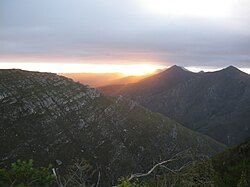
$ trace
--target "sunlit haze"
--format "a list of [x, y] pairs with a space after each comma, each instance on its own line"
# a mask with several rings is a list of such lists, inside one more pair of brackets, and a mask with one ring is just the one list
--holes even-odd
[[[18, 62], [14, 63], [13, 62], [11, 63], [0, 63], [0, 69], [13, 69], [13, 68], [26, 70], [33, 71], [47, 72], [60, 73], [120, 73], [124, 75], [124, 76], [135, 75], [144, 75], [153, 73], [158, 70], [163, 69], [169, 68], [169, 66], [156, 65], [150, 64], [122, 64], [124, 65], [118, 64], [93, 64], [59, 63], [45, 63], [41, 62], [37, 63], [33, 62], [29, 63]], [[184, 68], [188, 69], [190, 71], [194, 72], [198, 72], [202, 71], [209, 72], [216, 71], [221, 69], [223, 68], [207, 67], [201, 67], [189, 66]], [[238, 68], [241, 70], [245, 72], [250, 74], [250, 68]]]
[[162, 66], [153, 65], [147, 64], [135, 64], [131, 65], [109, 64], [85, 64], [63, 63], [43, 63], [39, 62], [41, 63], [0, 63], [0, 69], [9, 69], [16, 68], [25, 70], [36, 71], [46, 72], [61, 73], [120, 73], [126, 75], [143, 75], [152, 73], [158, 69], [162, 69], [164, 67]]

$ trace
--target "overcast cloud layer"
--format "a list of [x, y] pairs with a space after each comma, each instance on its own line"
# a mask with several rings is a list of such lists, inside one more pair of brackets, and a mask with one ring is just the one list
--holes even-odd
[[[201, 17], [184, 15], [178, 16], [169, 14], [163, 15], [154, 14], [143, 6], [143, 0], [0, 0], [0, 62], [15, 61], [23, 59], [32, 59], [36, 61], [40, 61], [46, 59], [50, 61], [64, 59], [70, 62], [79, 61], [84, 62], [90, 60], [94, 63], [102, 63], [106, 62], [115, 63], [122, 60], [139, 63], [155, 63], [168, 66], [174, 64], [185, 66], [204, 66], [223, 67], [229, 65], [234, 65], [240, 67], [250, 68], [250, 0], [235, 0], [234, 5], [230, 11], [230, 15], [226, 17]], [[182, 5], [180, 0], [180, 8]]]

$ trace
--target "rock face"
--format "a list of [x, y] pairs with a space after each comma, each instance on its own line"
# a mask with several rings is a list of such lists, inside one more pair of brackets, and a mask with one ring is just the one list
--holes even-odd
[[173, 119], [191, 129], [207, 135], [227, 145], [235, 145], [243, 141], [250, 136], [250, 75], [244, 73], [232, 66], [229, 67], [220, 71], [207, 73], [194, 73], [177, 66], [173, 66], [165, 71], [145, 79], [137, 83], [124, 86], [111, 86], [100, 88], [100, 90], [107, 94], [118, 95], [123, 95], [137, 102], [153, 111], [158, 112]]
[[113, 98], [104, 96], [94, 89], [75, 82], [70, 79], [50, 73], [29, 72], [20, 70], [0, 70], [0, 153], [1, 167], [19, 159], [26, 159], [33, 158], [37, 163], [42, 164], [55, 163], [61, 167], [65, 167], [71, 163], [73, 159], [83, 159], [87, 160], [100, 168], [102, 175], [102, 182], [106, 184], [114, 184], [119, 177], [126, 176], [131, 173], [144, 171], [157, 162], [168, 158], [172, 155], [182, 150], [192, 147], [197, 149], [201, 153], [212, 155], [224, 149], [224, 146], [213, 140], [207, 137], [189, 130], [175, 122], [159, 114], [153, 113], [144, 108], [139, 106], [134, 102], [123, 97]]

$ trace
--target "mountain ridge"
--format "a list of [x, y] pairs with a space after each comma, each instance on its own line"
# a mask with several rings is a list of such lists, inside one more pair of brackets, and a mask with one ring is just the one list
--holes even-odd
[[120, 176], [126, 176], [131, 173], [145, 171], [151, 164], [170, 157], [177, 152], [193, 147], [201, 153], [211, 156], [223, 150], [225, 146], [208, 137], [192, 131], [182, 126], [174, 121], [159, 114], [150, 111], [123, 97], [112, 97], [104, 96], [96, 90], [64, 77], [49, 73], [32, 72], [17, 70], [0, 70], [0, 131], [1, 129], [0, 144], [1, 166], [10, 164], [18, 159], [22, 159], [33, 158], [35, 162], [42, 165], [46, 165], [52, 162], [54, 167], [62, 168], [66, 167], [72, 163], [74, 159], [84, 159], [99, 167], [102, 173], [103, 185], [108, 186], [115, 184]]
[[[235, 66], [230, 66], [221, 70], [213, 72], [195, 73], [183, 70], [182, 67], [174, 66], [163, 72], [147, 78], [134, 84], [130, 84], [123, 86], [111, 86], [99, 88], [100, 90], [107, 94], [111, 93], [114, 95], [123, 95], [133, 100], [155, 112], [161, 113], [175, 120], [189, 128], [207, 135], [227, 145], [236, 145], [246, 138], [250, 136], [250, 128], [249, 124], [250, 120], [248, 116], [250, 103], [250, 75], [239, 70]], [[223, 136], [220, 135], [221, 132]]]

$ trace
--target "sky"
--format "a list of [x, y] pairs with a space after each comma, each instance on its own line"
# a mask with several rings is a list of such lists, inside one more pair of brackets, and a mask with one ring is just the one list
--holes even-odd
[[106, 71], [125, 71], [132, 74], [151, 71], [148, 69], [157, 69], [163, 67], [168, 67], [175, 64], [195, 69], [215, 69], [232, 65], [250, 71], [250, 0], [244, 0], [21, 0], [0, 0], [0, 68], [23, 68], [35, 70], [64, 72], [85, 71], [97, 70], [101, 72]]

